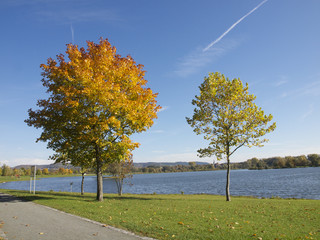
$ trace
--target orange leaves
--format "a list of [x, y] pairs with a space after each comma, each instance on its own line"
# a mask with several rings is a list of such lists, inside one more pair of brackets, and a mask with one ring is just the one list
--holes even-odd
[[123, 57], [116, 53], [116, 49], [105, 39], [101, 38], [98, 44], [87, 40], [87, 48], [80, 48], [76, 45], [68, 44], [65, 55], [59, 53], [56, 60], [49, 58], [46, 64], [41, 64], [43, 78], [42, 82], [50, 96], [47, 100], [39, 100], [37, 105], [41, 110], [29, 110], [29, 117], [26, 121], [28, 125], [44, 129], [39, 140], [48, 142], [48, 147], [61, 154], [66, 152], [76, 166], [88, 161], [79, 160], [79, 155], [85, 156], [92, 161], [96, 155], [94, 148], [99, 147], [99, 153], [105, 159], [118, 157], [122, 154], [127, 154], [140, 145], [128, 139], [131, 134], [144, 131], [150, 127], [160, 108], [156, 100], [157, 94], [153, 93], [151, 89], [145, 87], [147, 82], [144, 78], [145, 72], [142, 65], [136, 63], [131, 56]]

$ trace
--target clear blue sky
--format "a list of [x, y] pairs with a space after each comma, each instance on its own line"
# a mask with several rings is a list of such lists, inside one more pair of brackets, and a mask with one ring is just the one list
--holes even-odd
[[262, 148], [241, 149], [232, 156], [232, 161], [244, 161], [253, 157], [261, 158], [266, 157], [320, 153], [320, 106], [320, 0], [241, 0], [153, 1], [143, 0], [138, 1], [124, 0], [116, 1], [90, 0], [0, 0], [1, 53], [0, 58], [0, 113], [0, 163], [9, 165], [50, 163], [47, 159], [52, 152], [46, 148], [46, 143], [34, 143], [41, 131], [27, 126], [24, 121], [27, 117], [27, 108], [34, 108], [37, 100], [45, 97], [45, 90], [41, 83], [41, 73], [39, 65], [47, 59], [65, 51], [67, 43], [74, 43], [80, 46], [85, 46], [87, 40], [98, 42], [99, 37], [108, 38], [121, 55], [131, 55], [137, 63], [145, 65], [148, 87], [159, 93], [158, 102], [163, 107], [153, 127], [144, 133], [134, 136], [135, 140], [141, 143], [140, 149], [134, 151], [134, 162], [161, 161], [206, 161], [211, 162], [215, 159], [197, 159], [197, 148], [208, 146], [202, 136], [196, 136], [184, 118], [192, 116], [193, 108], [191, 101], [198, 92], [198, 87], [209, 72], [220, 72], [230, 78], [238, 78], [249, 83], [249, 91], [257, 96], [256, 104], [272, 115], [277, 123], [277, 130], [266, 136], [271, 140]]

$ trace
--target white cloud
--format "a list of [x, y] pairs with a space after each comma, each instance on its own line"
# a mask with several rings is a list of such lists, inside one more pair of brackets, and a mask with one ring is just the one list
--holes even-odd
[[178, 61], [177, 68], [174, 72], [177, 75], [181, 77], [186, 77], [196, 72], [203, 67], [211, 63], [216, 60], [227, 52], [233, 49], [238, 46], [241, 41], [237, 40], [238, 41], [229, 40], [225, 41], [218, 46], [211, 48], [207, 51], [203, 52], [202, 47], [198, 47], [194, 50], [189, 53]]
[[315, 81], [307, 85], [303, 88], [301, 89], [301, 93], [302, 95], [315, 96], [319, 96], [320, 94], [320, 81]]
[[[148, 159], [148, 162], [183, 162], [198, 161], [202, 161], [212, 163], [212, 159], [206, 158], [200, 158], [197, 156], [197, 152], [187, 152], [183, 153], [167, 154], [165, 154], [152, 157], [152, 159]], [[145, 160], [139, 161], [141, 160], [137, 159], [138, 162], [141, 162]]]
[[148, 132], [152, 133], [156, 133], [159, 134], [160, 133], [164, 133], [164, 131], [162, 130], [152, 130]]
[[88, 9], [82, 8], [84, 9], [65, 9], [56, 11], [50, 10], [42, 10], [35, 13], [42, 19], [45, 19], [52, 20], [59, 23], [74, 23], [81, 22], [100, 21], [104, 22], [109, 21], [121, 21], [120, 17], [115, 14], [116, 13], [108, 9]]
[[274, 84], [276, 85], [274, 86], [278, 87], [283, 85], [287, 83], [289, 81], [283, 78]]
[[162, 154], [166, 152], [163, 150], [153, 150], [152, 153], [158, 154]]
[[305, 120], [306, 119], [313, 114], [314, 110], [314, 108], [313, 104], [310, 104], [306, 112], [301, 116], [301, 120]]
[[304, 86], [300, 86], [300, 87], [293, 90], [284, 92], [281, 96], [283, 98], [292, 96], [297, 97], [305, 96], [310, 97], [315, 97], [320, 96], [320, 81], [314, 81]]
[[162, 108], [157, 112], [162, 112], [167, 110], [171, 107], [167, 106], [162, 106]]
[[20, 165], [41, 165], [50, 164], [54, 163], [54, 161], [46, 159], [34, 158], [17, 158], [9, 160], [4, 160], [0, 162], [1, 164], [5, 164], [11, 166], [9, 167], [14, 167]]
[[221, 35], [218, 38], [212, 42], [205, 48], [202, 50], [205, 52], [207, 51], [220, 41], [235, 27], [242, 21], [250, 15], [259, 8], [266, 2], [269, 0], [263, 0], [263, 1], [250, 11], [245, 15], [242, 17], [237, 21], [230, 27]]

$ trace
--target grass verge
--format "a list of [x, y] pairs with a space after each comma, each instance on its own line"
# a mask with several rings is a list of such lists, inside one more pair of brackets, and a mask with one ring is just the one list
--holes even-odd
[[[18, 177], [14, 176], [0, 176], [0, 183], [15, 181], [28, 181], [30, 180], [30, 176], [22, 176]], [[36, 178], [37, 180], [41, 178], [49, 178], [66, 177], [81, 177], [81, 174], [69, 174], [67, 175], [37, 175]], [[93, 174], [88, 174], [85, 176], [96, 176]]]
[[121, 197], [114, 194], [104, 194], [104, 202], [96, 202], [94, 193], [83, 196], [75, 193], [38, 192], [35, 196], [25, 191], [7, 190], [0, 190], [2, 192], [25, 198], [26, 200], [52, 207], [70, 213], [94, 220], [102, 223], [131, 231], [138, 234], [158, 239], [259, 239], [320, 239], [320, 200], [276, 199], [260, 199], [244, 197], [233, 197], [231, 202], [226, 202], [224, 196], [202, 195], [140, 195], [126, 194]]

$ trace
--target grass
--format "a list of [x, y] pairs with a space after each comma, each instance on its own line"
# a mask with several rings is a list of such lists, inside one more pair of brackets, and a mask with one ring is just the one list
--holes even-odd
[[14, 176], [0, 176], [0, 183], [15, 181], [25, 181], [30, 180], [30, 176], [22, 176], [18, 177]]
[[[0, 176], [0, 183], [15, 181], [28, 181], [30, 180], [30, 176], [22, 176], [18, 177], [14, 176]], [[60, 175], [56, 174], [58, 175], [38, 175], [37, 174], [36, 179], [44, 178], [48, 178], [65, 177], [72, 177], [83, 176], [80, 174], [72, 174]], [[96, 176], [93, 174], [88, 174], [85, 176]]]
[[245, 197], [233, 197], [231, 202], [226, 202], [224, 196], [204, 195], [142, 195], [126, 194], [121, 197], [114, 194], [104, 194], [104, 202], [96, 202], [94, 193], [83, 196], [76, 193], [38, 192], [35, 196], [25, 191], [5, 190], [0, 191], [24, 198], [28, 200], [103, 223], [134, 232], [138, 234], [158, 239], [259, 239], [320, 239], [320, 200], [276, 199], [260, 199]]

